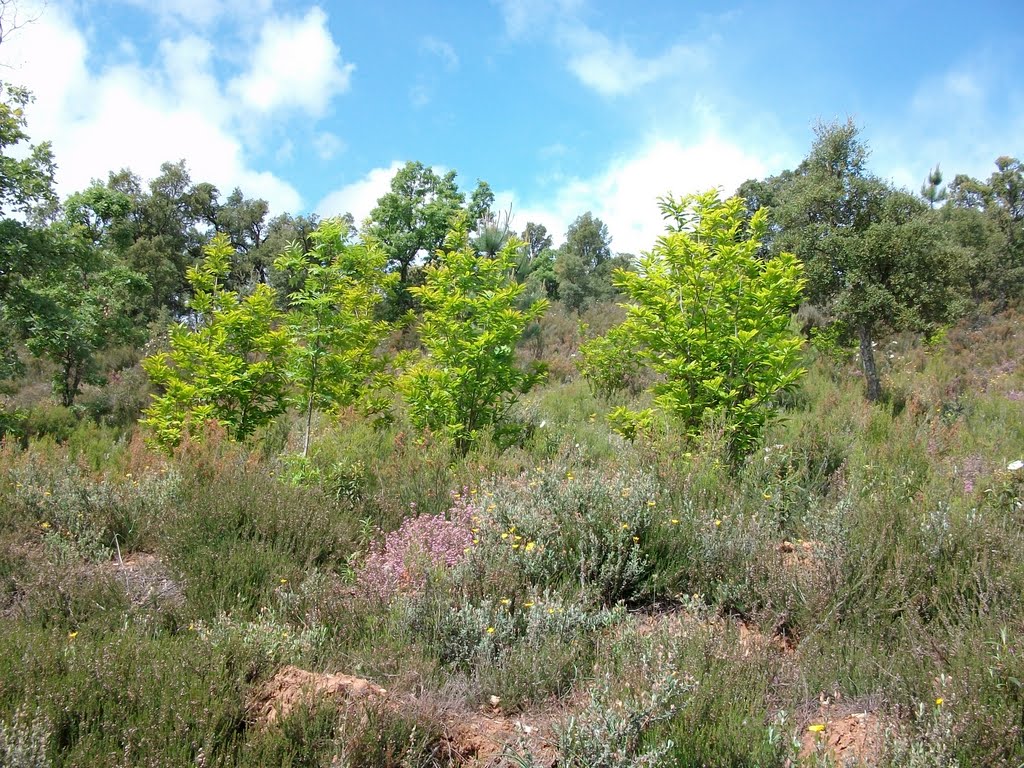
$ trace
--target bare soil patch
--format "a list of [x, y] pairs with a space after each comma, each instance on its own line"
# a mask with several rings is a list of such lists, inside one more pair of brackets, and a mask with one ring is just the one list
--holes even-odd
[[[503, 759], [509, 750], [520, 744], [528, 746], [542, 766], [554, 766], [558, 762], [553, 737], [553, 726], [561, 714], [555, 710], [541, 710], [510, 715], [495, 706], [478, 711], [448, 710], [442, 715], [443, 745], [447, 752], [467, 766], [495, 768], [509, 764]], [[271, 727], [298, 707], [318, 700], [329, 699], [341, 710], [364, 704], [373, 704], [398, 711], [416, 708], [416, 699], [392, 695], [384, 688], [366, 679], [347, 675], [311, 672], [287, 665], [255, 693], [247, 706], [251, 720], [260, 728]]]
[[[849, 707], [839, 708], [821, 708], [816, 717], [812, 719], [802, 733], [799, 757], [801, 761], [809, 760], [813, 755], [826, 756], [839, 768], [872, 768], [880, 764], [884, 756], [886, 740], [886, 722], [878, 712], [867, 710], [852, 713]], [[820, 731], [817, 726], [825, 726]]]

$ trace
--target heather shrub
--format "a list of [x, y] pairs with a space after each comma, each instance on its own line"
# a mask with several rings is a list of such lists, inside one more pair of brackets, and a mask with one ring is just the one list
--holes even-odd
[[[159, 529], [162, 553], [166, 554], [170, 566], [183, 577], [186, 598], [194, 617], [209, 619], [224, 611], [249, 619], [271, 603], [282, 578], [295, 583], [301, 573], [311, 568], [343, 570], [358, 546], [359, 522], [315, 487], [298, 487], [284, 481], [257, 464], [252, 465], [230, 452], [223, 458], [206, 461], [184, 456], [180, 469], [182, 478], [177, 505], [161, 519]], [[209, 449], [202, 447], [199, 456], [206, 455]]]
[[400, 527], [372, 546], [357, 574], [357, 581], [363, 592], [386, 602], [400, 592], [415, 592], [423, 590], [431, 569], [456, 566], [465, 556], [473, 540], [472, 528], [477, 509], [469, 499], [468, 489], [464, 489], [464, 494], [454, 494], [453, 504], [447, 515], [422, 515], [407, 519]]
[[551, 592], [525, 597], [507, 597], [469, 601], [452, 598], [442, 591], [432, 592], [418, 598], [402, 598], [396, 606], [397, 620], [411, 630], [413, 640], [421, 640], [443, 667], [447, 677], [455, 676], [466, 680], [471, 691], [470, 700], [484, 704], [493, 695], [497, 695], [505, 708], [514, 709], [529, 703], [567, 695], [593, 664], [604, 630], [621, 622], [625, 614], [621, 606], [612, 609], [594, 608], [591, 601]]

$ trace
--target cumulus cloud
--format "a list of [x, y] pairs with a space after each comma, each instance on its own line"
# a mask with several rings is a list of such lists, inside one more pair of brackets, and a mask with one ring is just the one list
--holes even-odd
[[653, 57], [638, 56], [627, 44], [612, 41], [605, 35], [582, 25], [569, 26], [560, 36], [569, 52], [568, 67], [583, 84], [606, 96], [615, 96], [630, 93], [643, 86], [669, 76], [688, 72], [705, 64], [705, 57], [699, 48], [678, 44], [661, 54]]
[[372, 169], [361, 178], [327, 194], [316, 206], [316, 213], [323, 217], [331, 217], [350, 212], [357, 223], [362, 222], [375, 206], [378, 199], [389, 191], [391, 180], [404, 163], [395, 160], [389, 166]]
[[327, 26], [327, 15], [318, 7], [313, 7], [302, 17], [272, 17], [263, 23], [258, 40], [251, 52], [246, 71], [230, 83], [229, 91], [245, 105], [261, 113], [268, 113], [276, 110], [297, 108], [314, 115], [321, 115], [332, 98], [348, 89], [355, 64], [344, 62]]
[[[195, 179], [212, 182], [225, 191], [239, 185], [248, 195], [266, 198], [276, 212], [301, 210], [302, 197], [291, 183], [256, 166], [245, 137], [253, 134], [253, 125], [266, 125], [275, 118], [264, 113], [286, 107], [318, 114], [332, 97], [346, 88], [353, 66], [344, 64], [326, 26], [326, 15], [317, 7], [301, 17], [267, 19], [246, 70], [226, 89], [215, 75], [214, 46], [199, 34], [189, 33], [161, 40], [152, 64], [144, 65], [129, 51], [123, 63], [99, 68], [89, 65], [94, 56], [85, 33], [63, 7], [51, 4], [38, 19], [4, 42], [0, 57], [8, 69], [7, 78], [31, 89], [37, 99], [29, 111], [29, 131], [34, 140], [51, 140], [58, 163], [58, 188], [63, 195], [85, 186], [94, 178], [105, 178], [108, 171], [128, 167], [145, 178], [157, 175], [161, 162], [185, 158]], [[340, 138], [323, 132], [313, 143], [323, 158], [344, 149]], [[159, 5], [166, 13], [192, 14], [200, 5], [181, 0], [166, 0]], [[250, 97], [241, 103], [229, 97], [227, 91], [237, 89]], [[301, 63], [277, 64], [273, 58], [287, 54]], [[226, 13], [233, 0], [215, 3], [217, 13]], [[288, 139], [278, 156], [290, 157], [292, 144]], [[253, 110], [264, 115], [260, 121], [252, 119]], [[61, 55], [39, 54], [58, 50]]]
[[521, 230], [527, 221], [543, 222], [558, 243], [574, 218], [589, 210], [605, 222], [613, 239], [613, 251], [637, 254], [650, 249], [665, 227], [657, 206], [657, 197], [671, 193], [677, 196], [718, 187], [729, 195], [746, 179], [765, 175], [763, 161], [736, 145], [714, 135], [709, 135], [694, 143], [685, 143], [676, 139], [652, 138], [636, 150], [614, 159], [600, 172], [590, 177], [569, 179], [545, 199], [525, 200], [510, 192], [503, 193], [500, 199], [507, 199], [514, 209], [516, 228]]

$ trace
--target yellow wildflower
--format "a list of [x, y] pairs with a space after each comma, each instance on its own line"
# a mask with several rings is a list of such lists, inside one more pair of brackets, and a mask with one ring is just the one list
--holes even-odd
[[78, 632], [77, 631], [73, 631], [68, 634], [68, 639], [73, 639], [78, 636]]
[[808, 726], [807, 731], [815, 733], [821, 733], [826, 729], [826, 725], [821, 723], [816, 724], [812, 724]]
[[525, 551], [530, 552], [534, 550], [536, 545], [534, 541], [530, 541], [524, 546]]
[[41, 522], [40, 527], [44, 530], [49, 529], [50, 527], [50, 523], [48, 522]]
[[675, 525], [679, 524], [679, 519], [674, 518], [670, 520], [671, 525]]
[[940, 697], [936, 698], [935, 703], [938, 706], [942, 706], [944, 702], [944, 698]]
[[648, 507], [652, 507], [656, 506], [656, 502], [654, 500], [650, 500], [646, 503]]
[[722, 523], [721, 519], [717, 519], [713, 522], [716, 527], [720, 527]]
[[527, 608], [531, 608], [536, 604], [532, 601], [526, 601], [523, 606]]
[[493, 626], [486, 628], [486, 633], [492, 636], [495, 632], [495, 628]]
[[629, 528], [630, 526], [628, 522], [623, 522], [622, 525], [622, 529], [625, 530]]

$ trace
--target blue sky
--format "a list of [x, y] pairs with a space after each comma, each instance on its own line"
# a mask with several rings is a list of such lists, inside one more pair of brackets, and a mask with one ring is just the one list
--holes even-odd
[[544, 222], [558, 238], [576, 215], [591, 209], [609, 225], [615, 250], [637, 252], [649, 248], [660, 228], [656, 197], [719, 186], [730, 192], [743, 180], [795, 166], [810, 146], [814, 121], [853, 116], [873, 150], [871, 170], [915, 190], [930, 168], [939, 162], [949, 178], [958, 171], [986, 177], [996, 156], [1024, 154], [1024, 88], [1016, 74], [1024, 70], [1024, 4], [1017, 2], [663, 2], [625, 3], [594, 0], [304, 3], [279, 0], [51, 0], [40, 10], [22, 2], [21, 18], [34, 18], [0, 45], [5, 79], [33, 88], [38, 100], [29, 115], [32, 138], [53, 140], [63, 194], [127, 165], [145, 178], [155, 174], [161, 161], [186, 158], [195, 178], [269, 199], [274, 211], [366, 214], [400, 164], [410, 159], [457, 171], [464, 189], [486, 178], [519, 227], [531, 219]]

